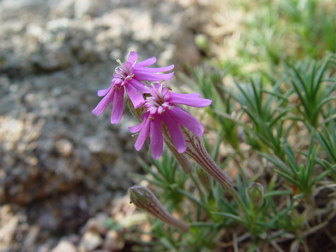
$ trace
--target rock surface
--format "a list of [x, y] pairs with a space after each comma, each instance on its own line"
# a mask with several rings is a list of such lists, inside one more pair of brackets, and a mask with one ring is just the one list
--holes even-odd
[[[189, 19], [198, 8], [194, 1], [128, 0], [59, 0], [1, 0], [0, 5], [0, 181], [0, 251], [77, 251], [91, 251], [95, 249], [122, 249], [123, 243], [115, 232], [105, 228], [103, 223], [113, 207], [112, 198], [124, 195], [128, 187], [134, 185], [127, 174], [140, 168], [135, 159], [137, 155], [133, 148], [134, 139], [130, 137], [127, 128], [137, 123], [127, 112], [119, 125], [110, 125], [108, 111], [98, 117], [92, 116], [91, 111], [100, 99], [96, 95], [96, 90], [108, 87], [116, 64], [115, 59], [119, 58], [123, 60], [130, 50], [136, 50], [141, 60], [156, 55], [158, 67], [174, 63], [179, 66], [182, 60], [197, 63], [200, 55], [192, 42], [191, 28], [197, 24]], [[188, 47], [188, 53], [183, 56], [183, 47]], [[86, 224], [92, 227], [84, 230]]]

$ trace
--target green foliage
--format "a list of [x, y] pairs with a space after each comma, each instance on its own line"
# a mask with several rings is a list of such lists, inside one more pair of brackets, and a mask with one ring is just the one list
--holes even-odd
[[[210, 134], [205, 136], [204, 143], [208, 151], [221, 168], [235, 175], [235, 188], [225, 192], [213, 179], [198, 177], [207, 175], [194, 169], [190, 174], [184, 174], [172, 156], [166, 152], [159, 161], [152, 160], [152, 166], [139, 159], [147, 175], [133, 175], [139, 179], [148, 181], [169, 212], [177, 212], [182, 220], [190, 224], [190, 233], [181, 234], [155, 220], [151, 220], [151, 242], [147, 244], [151, 251], [212, 251], [232, 241], [231, 247], [237, 248], [239, 242], [248, 240], [248, 245], [244, 245], [245, 251], [257, 251], [261, 248], [268, 252], [273, 245], [278, 252], [281, 242], [300, 243], [307, 247], [309, 242], [306, 238], [334, 218], [336, 214], [332, 207], [318, 208], [320, 192], [327, 189], [335, 193], [334, 185], [336, 181], [336, 80], [335, 76], [336, 70], [336, 4], [332, 1], [303, 0], [265, 1], [260, 0], [248, 1], [242, 0], [231, 3], [233, 8], [248, 13], [244, 19], [239, 41], [235, 44], [236, 58], [207, 61], [197, 68], [189, 67], [189, 77], [180, 75], [181, 79], [204, 97], [213, 101], [200, 118], [206, 117], [205, 126]], [[247, 190], [255, 181], [265, 189], [265, 193], [256, 196], [263, 197], [256, 206]], [[211, 46], [207, 44], [202, 50], [211, 50]], [[140, 244], [139, 248], [144, 248], [144, 244]]]
[[214, 118], [214, 123], [216, 123], [216, 127], [219, 132], [221, 132], [220, 139], [225, 139], [234, 149], [238, 149], [237, 124], [231, 120], [218, 114], [217, 111], [223, 112], [227, 115], [231, 114], [234, 110], [234, 105], [230, 96], [226, 93], [221, 91], [222, 85], [222, 80], [226, 73], [229, 71], [230, 67], [228, 66], [220, 70], [215, 69], [209, 65], [205, 65], [204, 67], [193, 68], [189, 67], [190, 74], [193, 76], [193, 81], [184, 75], [180, 75], [181, 78], [188, 83], [193, 86], [197, 86], [200, 93], [202, 97], [206, 97], [212, 100], [212, 104], [207, 108], [207, 112], [210, 116]]
[[[236, 21], [230, 22], [230, 26], [236, 27], [231, 37], [227, 36], [223, 37], [223, 44], [216, 41], [217, 44], [213, 53], [222, 52], [224, 64], [229, 63], [232, 65], [232, 74], [236, 77], [244, 79], [249, 77], [251, 73], [272, 73], [284, 61], [294, 63], [300, 60], [308, 60], [322, 58], [326, 51], [336, 52], [336, 2], [332, 0], [301, 0], [265, 1], [261, 0], [247, 1], [244, 0], [240, 1], [235, 1], [226, 6], [218, 5], [217, 11], [219, 15], [226, 17], [227, 10], [231, 9], [240, 14], [242, 18]], [[235, 53], [227, 53], [227, 47], [229, 42], [231, 52], [233, 49]], [[213, 29], [221, 29], [215, 20]], [[224, 28], [229, 24], [223, 23]]]
[[162, 158], [160, 162], [152, 158], [152, 162], [155, 169], [151, 169], [153, 168], [143, 160], [139, 158], [138, 161], [140, 163], [147, 174], [146, 176], [134, 173], [130, 174], [134, 177], [143, 180], [147, 181], [155, 186], [160, 189], [161, 193], [168, 199], [170, 200], [169, 205], [169, 210], [179, 206], [179, 204], [183, 198], [181, 194], [177, 193], [179, 189], [183, 189], [187, 176], [177, 166], [177, 162], [175, 161], [173, 156], [167, 154], [167, 152], [163, 152]]
[[319, 65], [315, 61], [309, 62], [302, 62], [291, 67], [289, 65], [285, 65], [286, 76], [289, 80], [289, 82], [293, 91], [297, 96], [300, 102], [296, 107], [299, 116], [297, 120], [301, 120], [311, 126], [317, 128], [319, 124], [319, 120], [323, 113], [322, 107], [329, 103], [336, 97], [331, 95], [336, 85], [330, 78], [325, 78], [328, 64], [331, 63], [330, 58], [329, 58]]
[[277, 159], [261, 153], [261, 155], [274, 164], [277, 168], [275, 171], [292, 185], [298, 188], [298, 193], [302, 193], [302, 195], [296, 195], [296, 197], [304, 197], [309, 200], [311, 196], [313, 187], [316, 183], [316, 182], [320, 180], [330, 172], [330, 169], [320, 174], [317, 178], [313, 178], [313, 174], [315, 169], [315, 165], [317, 162], [317, 150], [313, 143], [313, 139], [312, 137], [309, 147], [307, 155], [306, 153], [307, 158], [306, 163], [302, 164], [298, 163], [294, 155], [292, 148], [286, 143], [283, 144], [283, 149], [285, 154], [284, 161]]
[[[335, 90], [336, 81], [333, 75], [335, 55], [331, 55], [322, 61], [308, 61], [292, 65], [287, 64], [282, 71], [278, 71], [278, 75], [268, 79], [255, 78], [246, 83], [237, 82], [229, 86], [222, 83], [224, 77], [216, 67], [198, 68], [191, 72], [193, 79], [188, 81], [198, 88], [202, 95], [213, 100], [213, 104], [205, 111], [210, 119], [206, 125], [209, 131], [216, 131], [216, 141], [210, 142], [205, 139], [205, 145], [215, 161], [219, 160], [221, 144], [228, 143], [234, 151], [220, 167], [225, 167], [231, 163], [238, 164], [235, 182], [235, 189], [224, 192], [222, 188], [209, 177], [206, 183], [199, 176], [208, 176], [195, 170], [185, 175], [172, 156], [166, 152], [159, 161], [152, 160], [152, 166], [139, 159], [147, 175], [133, 175], [149, 182], [169, 211], [178, 211], [190, 226], [190, 233], [181, 234], [157, 221], [152, 222], [152, 230], [150, 234], [153, 239], [151, 247], [159, 251], [193, 251], [198, 248], [202, 251], [211, 251], [218, 245], [215, 241], [223, 235], [223, 230], [241, 230], [251, 237], [250, 250], [276, 242], [284, 236], [290, 236], [301, 241], [306, 225], [318, 221], [319, 215], [315, 210], [317, 189], [322, 190], [324, 185], [336, 183], [336, 134], [335, 101], [332, 95]], [[246, 190], [257, 180], [259, 187], [265, 187], [265, 193], [259, 194], [258, 207]], [[248, 175], [249, 159], [254, 158], [260, 164], [259, 173], [253, 176]], [[241, 143], [247, 144], [250, 148], [241, 150]], [[243, 159], [248, 160], [247, 165], [240, 164]], [[309, 214], [299, 209], [303, 207], [309, 210]], [[302, 136], [301, 143], [296, 142]]]
[[[252, 121], [252, 129], [245, 127], [245, 133], [247, 137], [247, 143], [251, 143], [254, 148], [262, 150], [262, 149], [266, 150], [270, 148], [277, 156], [281, 157], [283, 154], [280, 146], [283, 135], [283, 118], [290, 109], [290, 108], [283, 106], [287, 101], [288, 94], [283, 94], [279, 89], [281, 83], [280, 82], [275, 85], [268, 91], [264, 88], [263, 83], [259, 80], [251, 80], [251, 84], [244, 85], [236, 83], [237, 91], [237, 95], [231, 94], [240, 105], [244, 113], [247, 114]], [[264, 94], [268, 94], [266, 99]]]

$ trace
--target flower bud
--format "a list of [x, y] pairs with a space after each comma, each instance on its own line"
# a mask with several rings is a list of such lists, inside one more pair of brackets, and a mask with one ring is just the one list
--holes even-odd
[[186, 224], [176, 219], [172, 216], [166, 211], [153, 193], [147, 189], [141, 186], [134, 186], [128, 189], [131, 201], [134, 205], [143, 210], [149, 213], [158, 219], [173, 227], [177, 228], [184, 232], [188, 232], [190, 227]]
[[247, 188], [246, 190], [248, 198], [253, 207], [253, 209], [258, 210], [263, 206], [264, 202], [264, 188], [262, 184], [255, 182], [248, 187]]
[[197, 136], [187, 129], [183, 127], [182, 132], [186, 140], [187, 146], [185, 153], [194, 159], [206, 173], [216, 180], [221, 185], [224, 190], [233, 190], [233, 182], [231, 178], [220, 169], [205, 148], [203, 144], [202, 138]]

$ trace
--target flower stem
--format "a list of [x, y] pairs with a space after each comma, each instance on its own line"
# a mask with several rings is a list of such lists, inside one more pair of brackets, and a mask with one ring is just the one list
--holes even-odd
[[196, 180], [192, 174], [193, 173], [188, 174], [190, 175], [190, 177], [192, 180], [195, 186], [199, 192], [200, 193], [200, 197], [203, 199], [204, 198], [204, 194], [200, 187], [198, 182]]
[[165, 142], [167, 146], [170, 150], [174, 156], [181, 167], [183, 172], [186, 174], [191, 174], [192, 169], [192, 165], [191, 163], [186, 156], [182, 153], [178, 153], [174, 146], [167, 136], [167, 131], [165, 127], [163, 127], [164, 137]]

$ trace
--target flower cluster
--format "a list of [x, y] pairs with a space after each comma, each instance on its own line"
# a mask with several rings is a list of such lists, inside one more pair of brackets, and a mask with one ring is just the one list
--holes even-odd
[[[103, 97], [96, 107], [92, 112], [95, 115], [100, 115], [112, 102], [111, 124], [119, 123], [123, 114], [124, 100], [124, 95], [125, 91], [135, 109], [142, 107], [145, 112], [140, 116], [141, 122], [139, 125], [129, 128], [131, 133], [139, 133], [135, 146], [136, 150], [140, 150], [148, 136], [150, 137], [150, 146], [153, 158], [157, 159], [161, 156], [163, 147], [163, 127], [168, 130], [172, 142], [178, 153], [184, 153], [187, 147], [185, 139], [181, 130], [181, 126], [186, 128], [198, 137], [202, 136], [204, 129], [202, 125], [197, 119], [181, 108], [181, 105], [196, 107], [204, 107], [211, 104], [211, 100], [207, 99], [202, 99], [199, 94], [195, 93], [191, 94], [180, 94], [171, 92], [165, 83], [173, 76], [173, 72], [169, 73], [160, 73], [169, 71], [173, 69], [175, 65], [159, 68], [147, 68], [157, 61], [154, 57], [148, 59], [140, 62], [136, 61], [138, 57], [137, 53], [132, 51], [125, 64], [118, 61], [120, 65], [115, 70], [111, 84], [109, 88], [97, 91], [98, 96]], [[146, 85], [149, 81], [152, 85]]]
[[117, 62], [121, 65], [116, 68], [109, 88], [97, 91], [97, 95], [100, 97], [104, 97], [92, 112], [93, 114], [98, 116], [106, 109], [108, 105], [112, 103], [111, 123], [115, 124], [120, 121], [123, 114], [124, 98], [125, 89], [128, 96], [132, 102], [134, 107], [137, 108], [141, 106], [145, 102], [143, 96], [144, 93], [149, 93], [142, 81], [154, 81], [169, 80], [173, 75], [173, 73], [163, 74], [158, 74], [158, 72], [165, 72], [173, 69], [175, 65], [159, 68], [145, 68], [157, 62], [155, 57], [139, 62], [137, 62], [138, 54], [133, 51], [130, 53], [126, 63], [121, 63], [119, 59]]
[[[161, 156], [163, 149], [163, 143], [164, 141], [186, 174], [190, 174], [192, 166], [184, 154], [186, 154], [191, 157], [198, 163], [205, 173], [200, 176], [206, 176], [206, 173], [211, 176], [221, 185], [223, 189], [233, 191], [233, 184], [232, 179], [228, 176], [218, 167], [204, 147], [202, 139], [204, 128], [200, 122], [183, 108], [183, 106], [200, 107], [204, 107], [210, 105], [212, 101], [208, 99], [202, 99], [198, 93], [186, 94], [173, 93], [166, 83], [173, 76], [173, 72], [165, 73], [174, 69], [173, 65], [160, 68], [147, 68], [156, 62], [155, 57], [139, 62], [137, 60], [138, 56], [136, 52], [131, 52], [126, 62], [122, 63], [118, 61], [120, 65], [115, 70], [111, 84], [109, 88], [98, 91], [98, 96], [103, 97], [96, 107], [92, 112], [95, 115], [99, 115], [112, 103], [111, 124], [117, 123], [121, 120], [123, 112], [125, 91], [129, 98], [127, 102], [132, 113], [140, 122], [137, 126], [129, 127], [130, 133], [137, 133], [138, 137], [135, 143], [135, 149], [140, 150], [149, 135], [150, 141], [150, 147], [153, 158], [157, 159]], [[129, 191], [131, 202], [141, 209], [151, 214], [160, 220], [171, 226], [179, 229], [183, 232], [189, 232], [189, 225], [176, 219], [166, 211], [152, 192], [140, 186], [133, 186]], [[200, 181], [208, 184], [211, 188], [211, 180], [207, 178]]]
[[196, 107], [201, 107], [208, 106], [211, 102], [211, 100], [199, 98], [199, 94], [181, 94], [170, 92], [168, 88], [163, 85], [158, 84], [154, 84], [150, 90], [150, 96], [146, 98], [144, 105], [146, 112], [141, 117], [142, 121], [139, 125], [129, 128], [130, 132], [133, 133], [140, 132], [135, 145], [136, 150], [140, 150], [142, 147], [148, 135], [150, 136], [150, 145], [153, 158], [155, 159], [159, 158], [162, 152], [163, 145], [162, 124], [167, 128], [173, 143], [176, 149], [180, 154], [186, 151], [186, 142], [181, 130], [180, 126], [184, 126], [198, 136], [202, 136], [204, 129], [201, 123], [195, 118], [177, 105], [180, 104]]

